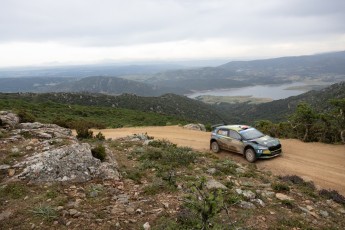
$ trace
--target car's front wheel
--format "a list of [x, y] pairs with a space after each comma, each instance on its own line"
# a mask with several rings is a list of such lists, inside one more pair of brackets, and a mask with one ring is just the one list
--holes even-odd
[[252, 163], [256, 161], [256, 155], [253, 149], [252, 148], [248, 148], [246, 149], [244, 154], [247, 161]]
[[214, 153], [218, 153], [220, 150], [220, 148], [217, 142], [215, 141], [214, 140], [211, 144], [211, 149]]

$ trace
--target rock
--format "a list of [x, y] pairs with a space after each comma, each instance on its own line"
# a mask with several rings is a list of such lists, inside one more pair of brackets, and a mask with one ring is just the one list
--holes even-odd
[[142, 214], [143, 213], [142, 209], [138, 209], [140, 208], [136, 209], [135, 213], [136, 212], [138, 214]]
[[248, 190], [244, 190], [242, 193], [243, 196], [248, 199], [254, 199], [256, 197], [255, 193], [251, 192], [253, 191]]
[[216, 169], [214, 168], [209, 168], [207, 171], [207, 173], [211, 174], [211, 175], [216, 173]]
[[342, 214], [345, 214], [345, 209], [344, 208], [340, 208], [339, 210], [338, 208], [338, 212]]
[[79, 212], [75, 209], [69, 209], [69, 215], [74, 216]]
[[118, 202], [123, 204], [127, 204], [129, 201], [128, 195], [126, 194], [120, 194], [119, 196], [118, 194], [117, 201]]
[[0, 222], [4, 220], [9, 219], [13, 214], [14, 213], [10, 210], [6, 210], [0, 213]]
[[14, 170], [16, 169], [8, 169], [8, 174], [10, 177], [14, 176], [16, 171]]
[[255, 199], [251, 200], [251, 201], [256, 203], [260, 205], [261, 207], [265, 207], [265, 203], [260, 199]]
[[305, 207], [310, 211], [312, 211], [314, 208], [312, 206], [308, 205]]
[[271, 197], [275, 196], [275, 193], [270, 191], [262, 191], [261, 195], [265, 197]]
[[16, 126], [19, 122], [19, 118], [16, 114], [6, 111], [0, 111], [0, 127], [2, 127], [6, 129], [12, 129], [16, 127]]
[[183, 127], [183, 128], [191, 130], [204, 131], [205, 133], [206, 129], [205, 126], [202, 124], [188, 124], [184, 126]]
[[326, 218], [330, 215], [329, 214], [327, 211], [321, 210], [319, 212], [321, 216], [322, 216]]
[[147, 222], [144, 224], [143, 225], [144, 230], [150, 230], [151, 228], [150, 224], [148, 223], [150, 222]]
[[77, 143], [42, 152], [29, 157], [24, 161], [13, 166], [20, 168], [24, 167], [24, 170], [17, 177], [20, 179], [27, 179], [33, 182], [48, 182], [61, 181], [84, 182], [96, 178], [105, 178], [119, 179], [119, 174], [115, 167], [108, 164], [102, 164], [100, 160], [93, 157], [91, 151], [90, 145], [85, 143], [81, 144]]
[[239, 167], [235, 169], [236, 173], [240, 174], [245, 173], [245, 170], [243, 168]]
[[277, 199], [282, 200], [287, 200], [291, 201], [294, 200], [294, 199], [284, 194], [280, 193], [276, 193], [275, 195]]
[[12, 166], [8, 165], [4, 164], [5, 165], [0, 165], [0, 170], [6, 170], [10, 168]]
[[135, 213], [135, 209], [132, 207], [130, 206], [126, 208], [125, 211], [129, 214], [134, 214]]
[[213, 179], [212, 179], [208, 181], [207, 180], [206, 187], [209, 189], [229, 189], [226, 186], [219, 182]]
[[255, 209], [256, 207], [253, 203], [244, 201], [241, 201], [239, 204], [240, 207], [246, 209]]
[[237, 188], [236, 190], [235, 188], [236, 193], [240, 195], [241, 195], [243, 191], [241, 189]]

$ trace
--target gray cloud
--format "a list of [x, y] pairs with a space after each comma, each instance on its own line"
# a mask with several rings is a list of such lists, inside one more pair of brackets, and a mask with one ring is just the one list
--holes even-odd
[[345, 1], [341, 0], [316, 1], [310, 0], [301, 0], [285, 1], [271, 0], [263, 1], [243, 0], [239, 1], [221, 0], [208, 1], [204, 0], [128, 0], [124, 1], [102, 0], [29, 0], [2, 0], [0, 10], [0, 42], [20, 41], [37, 42], [51, 41], [83, 46], [112, 46], [174, 41], [182, 40], [229, 39], [235, 42], [282, 42], [304, 40], [332, 35], [345, 33]]

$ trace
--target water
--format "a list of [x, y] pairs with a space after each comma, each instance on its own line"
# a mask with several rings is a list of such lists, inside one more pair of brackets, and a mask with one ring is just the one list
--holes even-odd
[[298, 83], [285, 84], [279, 85], [260, 85], [238, 88], [218, 89], [203, 91], [199, 91], [186, 95], [191, 98], [194, 98], [201, 95], [224, 96], [250, 96], [258, 98], [270, 98], [274, 100], [283, 99], [291, 96], [295, 96], [303, 93], [306, 91], [298, 90], [287, 90], [288, 87], [297, 86], [305, 86], [306, 84], [298, 82]]

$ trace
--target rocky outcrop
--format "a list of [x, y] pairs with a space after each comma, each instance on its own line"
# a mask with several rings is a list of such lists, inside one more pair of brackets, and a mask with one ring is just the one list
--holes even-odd
[[204, 131], [205, 133], [206, 129], [205, 126], [202, 124], [188, 124], [184, 126], [183, 127], [183, 128], [191, 130]]
[[18, 116], [10, 112], [2, 111], [0, 113], [1, 125], [5, 133], [0, 140], [1, 149], [11, 149], [11, 152], [17, 155], [16, 159], [8, 164], [0, 165], [0, 179], [5, 178], [7, 173], [10, 180], [16, 179], [25, 180], [35, 183], [48, 182], [66, 182], [83, 182], [91, 180], [95, 178], [118, 180], [120, 175], [117, 169], [117, 163], [111, 151], [106, 148], [107, 156], [104, 162], [92, 156], [91, 147], [88, 143], [80, 143], [78, 139], [72, 135], [72, 131], [54, 124], [43, 124], [38, 122], [30, 123], [24, 123], [18, 124], [19, 120]]
[[19, 117], [15, 114], [11, 112], [5, 111], [0, 111], [0, 128], [11, 129], [15, 128], [16, 126], [19, 122]]
[[98, 177], [106, 179], [119, 179], [119, 174], [116, 169], [116, 165], [112, 165], [107, 163], [102, 163], [100, 160], [93, 157], [91, 151], [90, 145], [85, 143], [81, 144], [78, 143], [55, 149], [42, 152], [34, 155], [28, 158], [24, 161], [18, 164], [14, 165], [14, 168], [23, 168], [23, 171], [16, 177], [20, 179], [30, 180], [32, 182], [42, 182], [63, 181], [84, 182], [92, 179]]

